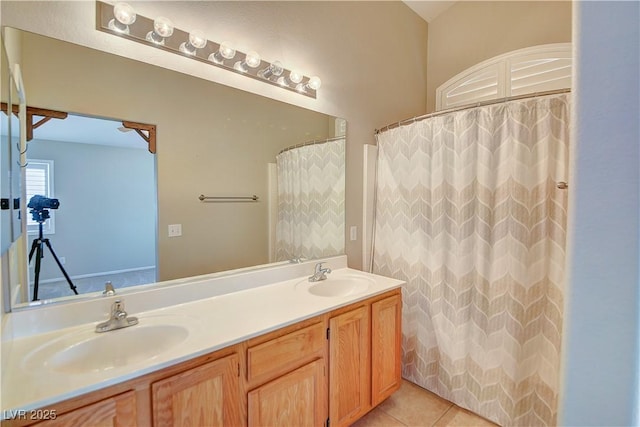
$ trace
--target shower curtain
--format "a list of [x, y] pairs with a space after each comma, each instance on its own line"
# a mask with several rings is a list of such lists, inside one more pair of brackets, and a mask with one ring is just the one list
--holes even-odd
[[276, 157], [278, 196], [278, 214], [276, 226], [276, 260], [281, 261], [301, 257], [308, 259], [330, 256], [344, 253], [345, 189], [345, 138], [323, 143], [303, 146], [282, 152]]
[[567, 179], [569, 136], [569, 94], [564, 94], [514, 101], [445, 114], [387, 131], [379, 135], [379, 153], [375, 211], [374, 272], [407, 281], [403, 291], [403, 377], [455, 403], [502, 425], [556, 425], [562, 322], [567, 206], [567, 190], [559, 189], [556, 184]]

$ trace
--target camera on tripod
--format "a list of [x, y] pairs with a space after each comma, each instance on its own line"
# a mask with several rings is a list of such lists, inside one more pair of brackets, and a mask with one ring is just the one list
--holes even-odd
[[48, 247], [56, 263], [60, 269], [68, 283], [71, 290], [77, 295], [77, 290], [52, 247], [49, 239], [43, 237], [43, 223], [50, 218], [48, 209], [58, 209], [60, 204], [58, 199], [48, 198], [41, 195], [34, 195], [29, 201], [27, 205], [34, 220], [38, 222], [38, 237], [34, 238], [28, 258], [30, 263], [35, 253], [36, 256], [35, 265], [35, 271], [33, 297], [33, 302], [38, 300], [39, 281], [41, 269], [41, 260], [44, 255], [44, 246]]
[[58, 209], [60, 204], [58, 199], [50, 198], [45, 197], [40, 195], [34, 195], [29, 201], [27, 207], [31, 209], [30, 212], [34, 221], [41, 223], [50, 218], [49, 211], [46, 209]]

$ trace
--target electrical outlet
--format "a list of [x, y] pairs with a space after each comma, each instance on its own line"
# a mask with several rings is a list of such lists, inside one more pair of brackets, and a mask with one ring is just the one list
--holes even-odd
[[168, 225], [168, 237], [178, 237], [182, 235], [182, 225], [180, 224], [171, 224], [173, 225]]

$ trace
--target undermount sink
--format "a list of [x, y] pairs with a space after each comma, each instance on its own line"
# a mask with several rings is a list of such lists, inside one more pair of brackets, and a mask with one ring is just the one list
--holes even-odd
[[91, 330], [68, 334], [53, 340], [39, 347], [26, 356], [24, 361], [25, 369], [31, 372], [35, 372], [43, 370], [67, 374], [81, 374], [101, 372], [149, 360], [175, 347], [187, 339], [189, 335], [189, 328], [183, 324], [177, 324], [169, 319], [140, 318], [139, 325], [98, 334]]
[[306, 280], [297, 284], [297, 288], [305, 290], [313, 295], [323, 297], [341, 297], [359, 294], [365, 292], [369, 287], [375, 283], [373, 280], [367, 277], [356, 275], [345, 275], [337, 277], [332, 277], [328, 275], [327, 279], [319, 282], [309, 282]]

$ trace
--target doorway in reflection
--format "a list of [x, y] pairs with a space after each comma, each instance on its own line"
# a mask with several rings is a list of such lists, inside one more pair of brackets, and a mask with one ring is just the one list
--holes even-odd
[[[79, 294], [104, 290], [105, 281], [111, 281], [116, 289], [129, 286], [156, 282], [156, 188], [154, 155], [149, 153], [147, 144], [137, 133], [123, 127], [121, 122], [70, 114], [65, 120], [52, 120], [35, 131], [27, 152], [26, 187], [28, 200], [36, 194], [59, 200], [59, 208], [49, 210], [50, 217], [43, 225], [44, 233], [71, 279]], [[61, 269], [57, 265], [51, 252], [45, 248], [39, 275], [38, 299], [43, 300], [74, 295]], [[38, 224], [28, 214], [28, 244], [38, 237]], [[35, 255], [29, 264], [30, 294], [33, 296]]]

